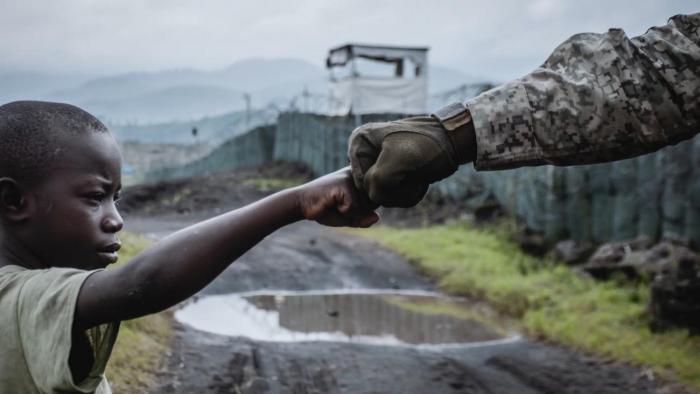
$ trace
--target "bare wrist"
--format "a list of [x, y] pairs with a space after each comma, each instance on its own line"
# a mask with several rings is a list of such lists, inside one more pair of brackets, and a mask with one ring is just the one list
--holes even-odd
[[304, 213], [304, 203], [303, 205], [304, 197], [304, 185], [298, 186], [280, 191], [279, 193], [284, 195], [283, 198], [288, 201], [289, 205], [289, 218], [290, 222], [294, 222], [299, 221], [306, 219]]

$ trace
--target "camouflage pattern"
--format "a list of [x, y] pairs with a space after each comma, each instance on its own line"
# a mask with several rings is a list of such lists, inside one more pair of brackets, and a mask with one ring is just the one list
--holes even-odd
[[665, 26], [651, 28], [643, 35], [629, 39], [621, 29], [612, 29], [604, 34], [577, 34], [558, 47], [543, 65], [528, 75], [465, 101], [473, 119], [477, 140], [476, 170], [491, 170], [543, 164], [570, 165], [616, 160], [647, 153], [691, 137], [700, 130], [700, 14], [673, 16]]

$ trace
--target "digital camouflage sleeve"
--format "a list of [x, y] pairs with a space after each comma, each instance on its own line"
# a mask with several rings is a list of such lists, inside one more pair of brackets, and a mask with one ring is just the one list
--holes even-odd
[[563, 165], [593, 163], [621, 159], [647, 153], [691, 137], [700, 130], [700, 14], [672, 16], [667, 25], [650, 29], [643, 35], [629, 39], [621, 29], [611, 29], [605, 34], [579, 34], [572, 37], [557, 48], [543, 65], [530, 74], [482, 94], [465, 102], [473, 120], [477, 143], [477, 155], [474, 165], [479, 170], [495, 170], [529, 165], [550, 164]]

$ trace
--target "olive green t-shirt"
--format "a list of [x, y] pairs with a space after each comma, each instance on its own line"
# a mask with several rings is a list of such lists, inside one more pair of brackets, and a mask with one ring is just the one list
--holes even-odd
[[6, 394], [15, 393], [112, 393], [103, 373], [118, 332], [119, 323], [106, 324], [89, 330], [85, 333], [92, 346], [95, 361], [87, 378], [80, 382], [74, 382], [68, 362], [72, 343], [72, 325], [78, 293], [84, 281], [94, 271], [60, 268], [30, 270], [17, 266], [0, 267], [0, 393]]

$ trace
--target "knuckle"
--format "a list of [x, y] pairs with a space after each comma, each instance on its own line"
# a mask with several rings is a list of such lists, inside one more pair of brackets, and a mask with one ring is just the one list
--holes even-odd
[[391, 178], [386, 176], [386, 172], [382, 163], [377, 163], [365, 174], [365, 178], [371, 189], [385, 188], [387, 183]]

